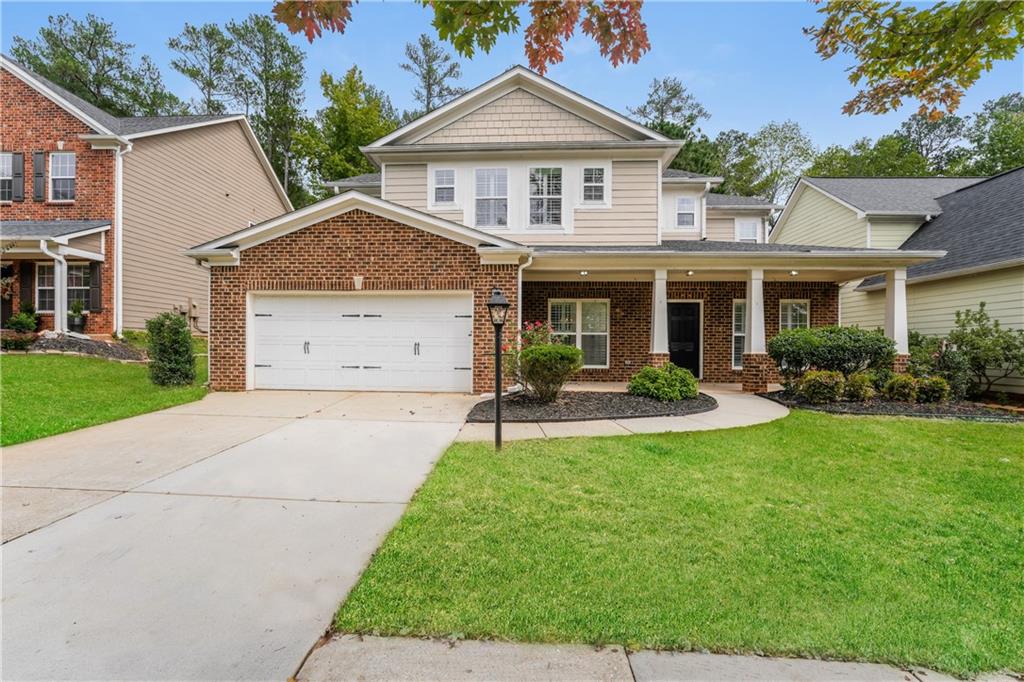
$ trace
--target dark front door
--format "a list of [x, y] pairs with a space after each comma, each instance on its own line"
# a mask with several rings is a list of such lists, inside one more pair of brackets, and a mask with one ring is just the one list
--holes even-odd
[[[0, 325], [5, 325], [13, 313], [13, 301], [11, 297], [5, 295], [0, 302]], [[14, 276], [13, 265], [3, 265], [0, 269], [0, 277], [6, 279]]]
[[691, 303], [668, 303], [669, 337], [669, 349], [670, 361], [677, 366], [688, 369], [698, 378], [700, 374], [700, 361], [701, 325], [700, 304], [695, 302]]

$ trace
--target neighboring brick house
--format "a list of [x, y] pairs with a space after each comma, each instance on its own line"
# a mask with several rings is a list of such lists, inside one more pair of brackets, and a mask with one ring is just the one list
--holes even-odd
[[[767, 218], [776, 207], [764, 201], [712, 192], [723, 180], [667, 168], [681, 145], [522, 67], [516, 67], [362, 149], [381, 172], [333, 181], [337, 196], [194, 247], [189, 253], [211, 269], [211, 383], [218, 391], [263, 388], [489, 391], [493, 389], [493, 334], [484, 305], [495, 287], [512, 303], [505, 341], [510, 344], [523, 321], [547, 321], [562, 341], [582, 348], [585, 364], [580, 379], [623, 382], [644, 365], [673, 362], [712, 382], [741, 382], [747, 390], [763, 390], [774, 376], [766, 351], [766, 340], [784, 328], [837, 323], [839, 283], [882, 272], [898, 279], [908, 265], [931, 261], [942, 252], [855, 248], [799, 247], [765, 243]], [[898, 296], [890, 307], [896, 346], [906, 352], [906, 317]]]
[[33, 303], [45, 328], [66, 331], [66, 314], [74, 300], [81, 300], [87, 313], [85, 332], [106, 337], [127, 329], [142, 329], [147, 318], [170, 309], [187, 316], [195, 332], [205, 331], [207, 322], [207, 275], [183, 254], [188, 246], [221, 233], [230, 225], [242, 227], [292, 209], [243, 116], [114, 117], [3, 56], [0, 60], [0, 233], [3, 276], [13, 278], [12, 295], [4, 299], [0, 316], [4, 321], [25, 302]]

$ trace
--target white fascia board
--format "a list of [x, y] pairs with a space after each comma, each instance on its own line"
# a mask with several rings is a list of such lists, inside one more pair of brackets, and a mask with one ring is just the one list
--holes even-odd
[[8, 60], [0, 56], [0, 66], [9, 70], [9, 71], [42, 95], [49, 99], [69, 113], [100, 133], [111, 135], [116, 135], [116, 133], [86, 114], [76, 106], [47, 87], [27, 72]]
[[171, 133], [213, 125], [237, 121], [245, 119], [245, 115], [240, 115], [227, 116], [223, 118], [213, 119], [163, 128], [159, 128], [127, 135], [124, 137], [129, 140], [134, 140], [142, 138]]
[[69, 240], [78, 238], [101, 232], [107, 231], [111, 228], [111, 224], [108, 224], [71, 233], [63, 234], [53, 238], [54, 241], [60, 244], [66, 244]]
[[73, 258], [81, 258], [92, 261], [104, 262], [105, 258], [103, 254], [72, 247], [58, 243], [56, 247], [56, 252], [63, 256], [69, 256]]
[[117, 135], [95, 134], [80, 134], [78, 138], [90, 143], [90, 147], [95, 150], [118, 150], [125, 146], [131, 144], [127, 138]]

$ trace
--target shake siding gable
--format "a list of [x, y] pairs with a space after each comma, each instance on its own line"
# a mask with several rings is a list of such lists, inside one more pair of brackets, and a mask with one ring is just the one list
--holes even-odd
[[124, 328], [143, 329], [147, 319], [176, 305], [185, 307], [190, 297], [198, 306], [201, 329], [208, 330], [207, 273], [183, 253], [187, 248], [287, 211], [238, 121], [138, 139], [124, 161]]
[[812, 187], [804, 187], [780, 232], [771, 241], [784, 244], [821, 245], [848, 247], [867, 247], [867, 230], [866, 221], [857, 217], [854, 211], [840, 204]]

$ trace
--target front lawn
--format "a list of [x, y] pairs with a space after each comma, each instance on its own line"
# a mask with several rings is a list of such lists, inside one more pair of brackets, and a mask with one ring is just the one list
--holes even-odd
[[456, 443], [446, 453], [335, 618], [341, 631], [553, 642], [618, 643], [635, 648], [701, 649], [914, 664], [965, 675], [987, 670], [1024, 669], [1024, 426], [828, 415], [799, 411], [782, 420], [750, 428], [683, 434], [516, 442], [497, 455], [484, 443]]
[[0, 410], [2, 417], [0, 444], [5, 446], [153, 411], [196, 400], [206, 395], [207, 362], [205, 357], [197, 357], [197, 377], [195, 385], [180, 387], [157, 387], [149, 382], [147, 366], [139, 364], [122, 364], [101, 359], [78, 356], [48, 355], [4, 355], [0, 360]]

